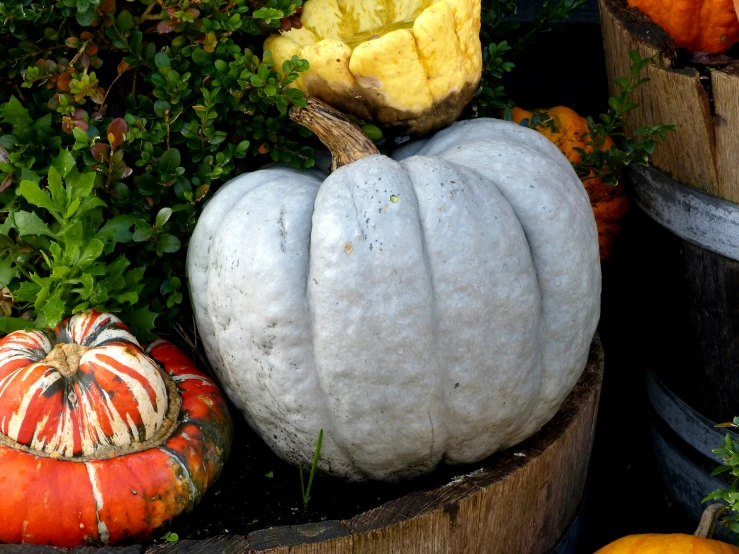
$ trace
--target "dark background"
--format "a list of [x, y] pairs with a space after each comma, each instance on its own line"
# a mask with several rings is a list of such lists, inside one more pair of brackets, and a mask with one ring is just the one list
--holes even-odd
[[[586, 23], [597, 24], [599, 19], [598, 10], [598, 5], [597, 0], [587, 0], [589, 1], [567, 20], [571, 23]], [[543, 4], [544, 0], [518, 0], [517, 5], [518, 10], [516, 14], [512, 19], [520, 21], [530, 21], [533, 17], [539, 7]]]

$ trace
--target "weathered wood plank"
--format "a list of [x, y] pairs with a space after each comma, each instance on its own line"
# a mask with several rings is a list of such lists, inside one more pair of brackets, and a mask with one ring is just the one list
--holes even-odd
[[0, 547], [0, 554], [65, 554], [70, 551], [65, 548], [61, 548], [39, 545], [17, 544], [2, 544]]
[[[715, 159], [716, 155], [715, 135], [708, 94], [701, 83], [699, 72], [692, 68], [674, 69], [675, 50], [674, 45], [661, 28], [653, 24], [636, 9], [629, 8], [624, 0], [600, 0], [601, 20], [609, 80], [619, 77], [628, 77], [630, 64], [629, 51], [638, 50], [642, 57], [657, 55], [656, 63], [649, 66], [647, 74], [651, 81], [636, 91], [632, 99], [639, 104], [639, 108], [625, 114], [626, 132], [633, 133], [637, 128], [661, 123], [677, 125], [677, 132], [670, 135], [667, 144], [659, 144], [652, 157], [652, 163], [661, 170], [687, 185], [715, 196], [721, 195]], [[620, 90], [611, 82], [611, 91], [614, 95]]]
[[[170, 543], [154, 545], [148, 548], [145, 554], [247, 554], [251, 549], [249, 542], [245, 537], [239, 536], [217, 536], [201, 540], [186, 540]], [[118, 552], [114, 554], [122, 554]]]
[[739, 203], [739, 72], [736, 67], [725, 71], [712, 71], [711, 76], [712, 87], [714, 102], [714, 118], [716, 149], [716, 163], [718, 179], [719, 196], [734, 203]]
[[[255, 552], [265, 552], [275, 548], [281, 548], [306, 545], [331, 541], [349, 536], [351, 532], [341, 521], [327, 521], [318, 523], [312, 523], [303, 525], [274, 527], [252, 532], [247, 536]], [[348, 544], [352, 543], [350, 538]]]

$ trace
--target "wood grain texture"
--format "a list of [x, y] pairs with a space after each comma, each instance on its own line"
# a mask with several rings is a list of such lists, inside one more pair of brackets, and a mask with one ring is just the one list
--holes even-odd
[[546, 554], [557, 543], [575, 517], [583, 493], [591, 449], [604, 363], [600, 342], [597, 336], [593, 343], [589, 363], [582, 377], [553, 420], [536, 435], [519, 446], [494, 456], [487, 467], [462, 477], [437, 490], [417, 492], [341, 522], [327, 522], [310, 526], [310, 534], [318, 533], [330, 538], [325, 541], [296, 544], [295, 535], [303, 526], [256, 531], [248, 536], [254, 554], [422, 554], [445, 553], [483, 554]]
[[711, 72], [711, 78], [715, 113], [714, 117], [716, 152], [716, 162], [719, 192], [720, 197], [739, 204], [739, 70], [735, 67], [725, 70]]
[[589, 361], [582, 376], [555, 416], [539, 433], [515, 447], [492, 457], [486, 467], [458, 478], [437, 490], [416, 492], [344, 521], [329, 521], [298, 526], [282, 526], [256, 531], [246, 536], [223, 536], [155, 545], [144, 550], [142, 546], [66, 549], [32, 545], [0, 545], [0, 554], [346, 554], [463, 554], [548, 554], [566, 532], [577, 514], [582, 499], [590, 456], [605, 361], [600, 341], [597, 334], [591, 346]]
[[617, 77], [628, 77], [630, 64], [629, 51], [638, 50], [643, 58], [657, 54], [655, 61], [646, 72], [651, 81], [636, 91], [632, 99], [639, 104], [639, 108], [625, 114], [626, 132], [631, 135], [638, 127], [659, 124], [675, 124], [678, 132], [669, 134], [668, 143], [658, 145], [652, 157], [652, 164], [686, 185], [713, 195], [726, 198], [718, 175], [715, 132], [708, 93], [701, 83], [701, 76], [695, 68], [675, 69], [676, 50], [673, 42], [660, 27], [655, 25], [636, 9], [628, 7], [625, 0], [600, 0], [601, 19], [607, 69], [612, 95], [621, 91], [611, 81]]

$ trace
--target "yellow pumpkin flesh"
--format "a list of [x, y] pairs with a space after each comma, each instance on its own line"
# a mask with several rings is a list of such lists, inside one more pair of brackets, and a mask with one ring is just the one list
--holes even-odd
[[308, 0], [304, 5], [301, 17], [302, 28], [290, 30], [266, 39], [263, 49], [271, 51], [277, 69], [294, 55], [309, 61], [310, 67], [292, 84], [307, 93], [358, 117], [402, 132], [424, 134], [452, 123], [472, 98], [480, 81], [482, 62], [480, 39], [479, 40], [481, 0]]

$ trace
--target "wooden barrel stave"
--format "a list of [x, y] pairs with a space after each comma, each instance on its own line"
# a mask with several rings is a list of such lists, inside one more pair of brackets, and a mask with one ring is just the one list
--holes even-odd
[[665, 384], [690, 406], [711, 421], [724, 422], [739, 414], [739, 273], [739, 261], [727, 256], [739, 257], [739, 206], [692, 190], [653, 169], [634, 166], [626, 174], [635, 204], [656, 223], [638, 222], [640, 236], [631, 245], [634, 270], [639, 272], [639, 281], [634, 286], [634, 301], [639, 312], [640, 337], [649, 337], [649, 343], [642, 345], [645, 357]]
[[[677, 132], [670, 134], [667, 144], [659, 144], [652, 157], [653, 165], [682, 183], [717, 197], [739, 203], [739, 165], [734, 161], [739, 143], [739, 111], [735, 109], [739, 99], [739, 77], [733, 69], [714, 68], [703, 76], [696, 68], [683, 65], [673, 42], [660, 27], [652, 23], [635, 8], [630, 8], [625, 0], [599, 0], [608, 79], [629, 76], [629, 50], [638, 50], [643, 57], [657, 55], [656, 63], [649, 66], [646, 75], [651, 81], [635, 92], [633, 100], [639, 104], [638, 108], [625, 114], [627, 133], [633, 133], [635, 129], [660, 123], [677, 125]], [[621, 91], [611, 82], [611, 93], [616, 94]]]

